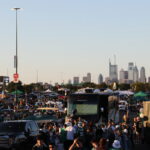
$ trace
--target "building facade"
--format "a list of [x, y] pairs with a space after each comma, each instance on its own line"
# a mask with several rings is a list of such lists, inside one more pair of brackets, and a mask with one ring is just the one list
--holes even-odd
[[133, 69], [133, 80], [134, 82], [138, 82], [139, 80], [139, 72], [137, 67], [136, 65]]
[[132, 62], [131, 61], [128, 65], [128, 77], [129, 83], [133, 83], [134, 79], [134, 72], [133, 74], [134, 68], [134, 63]]
[[98, 78], [98, 84], [102, 84], [104, 82], [103, 79], [103, 75], [101, 73]]
[[124, 71], [122, 68], [120, 71], [120, 78], [119, 83], [128, 83], [128, 71]]
[[73, 84], [79, 84], [79, 77], [74, 77], [73, 80]]
[[145, 68], [143, 67], [141, 67], [140, 74], [140, 82], [145, 83], [146, 83], [146, 81]]
[[118, 82], [118, 66], [116, 64], [112, 65], [110, 61], [109, 63], [109, 76], [110, 82]]

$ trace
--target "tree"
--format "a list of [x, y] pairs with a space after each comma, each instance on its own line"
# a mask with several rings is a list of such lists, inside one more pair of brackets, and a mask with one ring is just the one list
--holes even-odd
[[24, 92], [24, 87], [23, 89], [22, 82], [20, 80], [18, 83], [10, 82], [6, 88], [9, 93], [10, 91], [10, 93], [16, 90], [20, 90], [20, 91]]
[[119, 89], [122, 90], [129, 90], [130, 88], [130, 84], [122, 83], [123, 84], [119, 84]]
[[131, 86], [133, 90], [133, 91], [138, 92], [140, 91], [145, 92], [146, 91], [145, 84], [146, 83], [136, 82], [138, 83], [133, 83]]
[[96, 87], [100, 89], [104, 89], [108, 88], [107, 84], [104, 82], [102, 83], [97, 85]]
[[28, 84], [30, 85], [24, 85], [24, 89], [25, 93], [31, 93], [33, 91], [34, 87], [34, 85], [32, 84]]
[[86, 82], [82, 84], [83, 89], [84, 88], [88, 87], [91, 88], [95, 88], [96, 86], [96, 84], [91, 82]]

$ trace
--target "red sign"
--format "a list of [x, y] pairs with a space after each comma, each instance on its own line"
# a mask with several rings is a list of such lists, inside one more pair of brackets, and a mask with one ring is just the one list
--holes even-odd
[[18, 75], [17, 73], [13, 75], [14, 79], [18, 79], [19, 77], [19, 73]]
[[13, 75], [14, 81], [16, 83], [18, 83], [19, 73], [18, 75], [17, 73]]

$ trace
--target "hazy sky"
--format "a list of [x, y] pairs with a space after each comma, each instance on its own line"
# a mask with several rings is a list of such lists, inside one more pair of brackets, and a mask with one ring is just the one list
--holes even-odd
[[136, 62], [139, 69], [143, 66], [145, 66], [147, 76], [150, 76], [150, 65], [149, 61], [150, 55], [150, 0], [0, 0], [0, 53], [1, 51], [0, 60], [0, 75], [4, 75], [8, 74], [12, 79], [14, 71], [15, 73], [13, 58], [15, 54], [15, 12], [9, 10], [14, 7], [20, 7], [24, 9], [18, 13], [18, 28], [19, 36], [18, 34], [19, 56], [19, 69], [20, 79], [25, 83], [36, 82], [37, 78], [37, 69], [39, 76], [39, 81], [49, 82], [52, 81], [52, 83], [59, 82], [59, 83], [63, 80], [66, 82], [74, 76], [84, 76], [88, 72], [92, 72], [92, 80], [96, 82], [99, 74], [102, 73], [104, 77], [108, 76], [108, 63], [109, 57], [114, 62], [113, 57], [115, 53], [119, 70], [122, 68], [127, 69], [128, 62]]

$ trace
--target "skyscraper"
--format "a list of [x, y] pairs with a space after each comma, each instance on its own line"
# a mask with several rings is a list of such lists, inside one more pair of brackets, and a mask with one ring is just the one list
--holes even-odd
[[101, 73], [98, 78], [98, 84], [104, 83], [103, 82], [103, 77]]
[[109, 60], [109, 77], [111, 82], [118, 82], [118, 67], [115, 63], [113, 66]]
[[134, 67], [134, 63], [132, 62], [131, 61], [128, 65], [128, 77], [129, 83], [133, 83], [134, 79], [134, 72], [133, 74]]
[[133, 80], [134, 82], [138, 82], [139, 80], [139, 72], [137, 67], [136, 65], [133, 69]]
[[122, 68], [120, 71], [120, 78], [119, 82], [122, 83], [128, 83], [128, 71], [124, 71]]
[[72, 82], [70, 78], [68, 81], [68, 84], [72, 84]]
[[145, 83], [146, 81], [145, 68], [143, 67], [141, 67], [140, 74], [140, 82]]
[[74, 77], [73, 80], [73, 84], [79, 84], [79, 77]]
[[87, 82], [91, 82], [91, 73], [87, 73]]
[[83, 83], [84, 83], [88, 82], [87, 77], [88, 76], [84, 76], [83, 79]]

